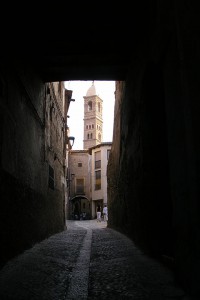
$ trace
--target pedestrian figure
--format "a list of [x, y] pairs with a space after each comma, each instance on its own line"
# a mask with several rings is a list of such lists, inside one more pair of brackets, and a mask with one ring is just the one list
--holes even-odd
[[97, 222], [101, 222], [101, 207], [99, 204], [97, 207]]
[[103, 210], [103, 215], [104, 221], [108, 221], [108, 209], [106, 204], [105, 203]]
[[83, 212], [82, 216], [83, 214], [83, 220], [86, 220], [86, 212]]

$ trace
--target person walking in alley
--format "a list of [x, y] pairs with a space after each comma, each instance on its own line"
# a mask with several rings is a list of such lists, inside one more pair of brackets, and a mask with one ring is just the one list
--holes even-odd
[[107, 204], [105, 204], [103, 210], [103, 217], [105, 222], [108, 221], [108, 211]]
[[101, 222], [101, 207], [99, 204], [97, 207], [97, 222]]

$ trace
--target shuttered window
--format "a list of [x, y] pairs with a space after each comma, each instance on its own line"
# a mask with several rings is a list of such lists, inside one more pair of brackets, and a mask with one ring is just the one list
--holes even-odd
[[101, 151], [97, 151], [99, 152], [95, 152], [95, 169], [97, 169], [101, 168]]
[[95, 190], [100, 190], [101, 188], [101, 170], [99, 170], [95, 172]]
[[84, 179], [76, 179], [76, 194], [84, 194]]

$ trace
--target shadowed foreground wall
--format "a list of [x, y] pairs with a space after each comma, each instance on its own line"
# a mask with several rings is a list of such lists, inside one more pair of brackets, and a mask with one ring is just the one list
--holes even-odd
[[193, 295], [200, 296], [199, 276], [200, 264], [200, 222], [199, 199], [200, 141], [199, 137], [200, 119], [200, 105], [199, 76], [197, 76], [200, 64], [199, 49], [195, 28], [197, 20], [190, 10], [183, 6], [182, 9], [171, 11], [172, 20], [168, 18], [167, 22], [161, 22], [147, 45], [139, 49], [137, 59], [135, 58], [126, 81], [116, 83], [116, 97], [113, 142], [108, 167], [108, 192], [109, 226], [117, 228], [129, 235], [143, 251], [157, 258], [169, 258], [173, 263], [174, 269], [178, 280], [187, 291]]
[[63, 204], [64, 198], [62, 186], [56, 183], [54, 190], [49, 187], [49, 164], [54, 168], [55, 174], [55, 183], [58, 176], [59, 180], [64, 169], [57, 160], [54, 160], [53, 155], [47, 151], [48, 137], [46, 134], [48, 125], [47, 118], [49, 111], [49, 105], [50, 101], [47, 97], [45, 85], [29, 70], [17, 69], [1, 69], [0, 108], [0, 217], [0, 266], [4, 264], [7, 260], [29, 248], [38, 242], [52, 234], [64, 229]]

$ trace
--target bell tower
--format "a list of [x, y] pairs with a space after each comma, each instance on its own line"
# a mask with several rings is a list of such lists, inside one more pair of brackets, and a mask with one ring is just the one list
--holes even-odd
[[86, 96], [82, 97], [84, 98], [84, 137], [83, 144], [84, 150], [102, 143], [103, 137], [103, 121], [102, 117], [103, 109], [103, 100], [97, 95], [96, 94], [96, 89], [94, 85], [94, 80], [91, 87], [87, 90]]

